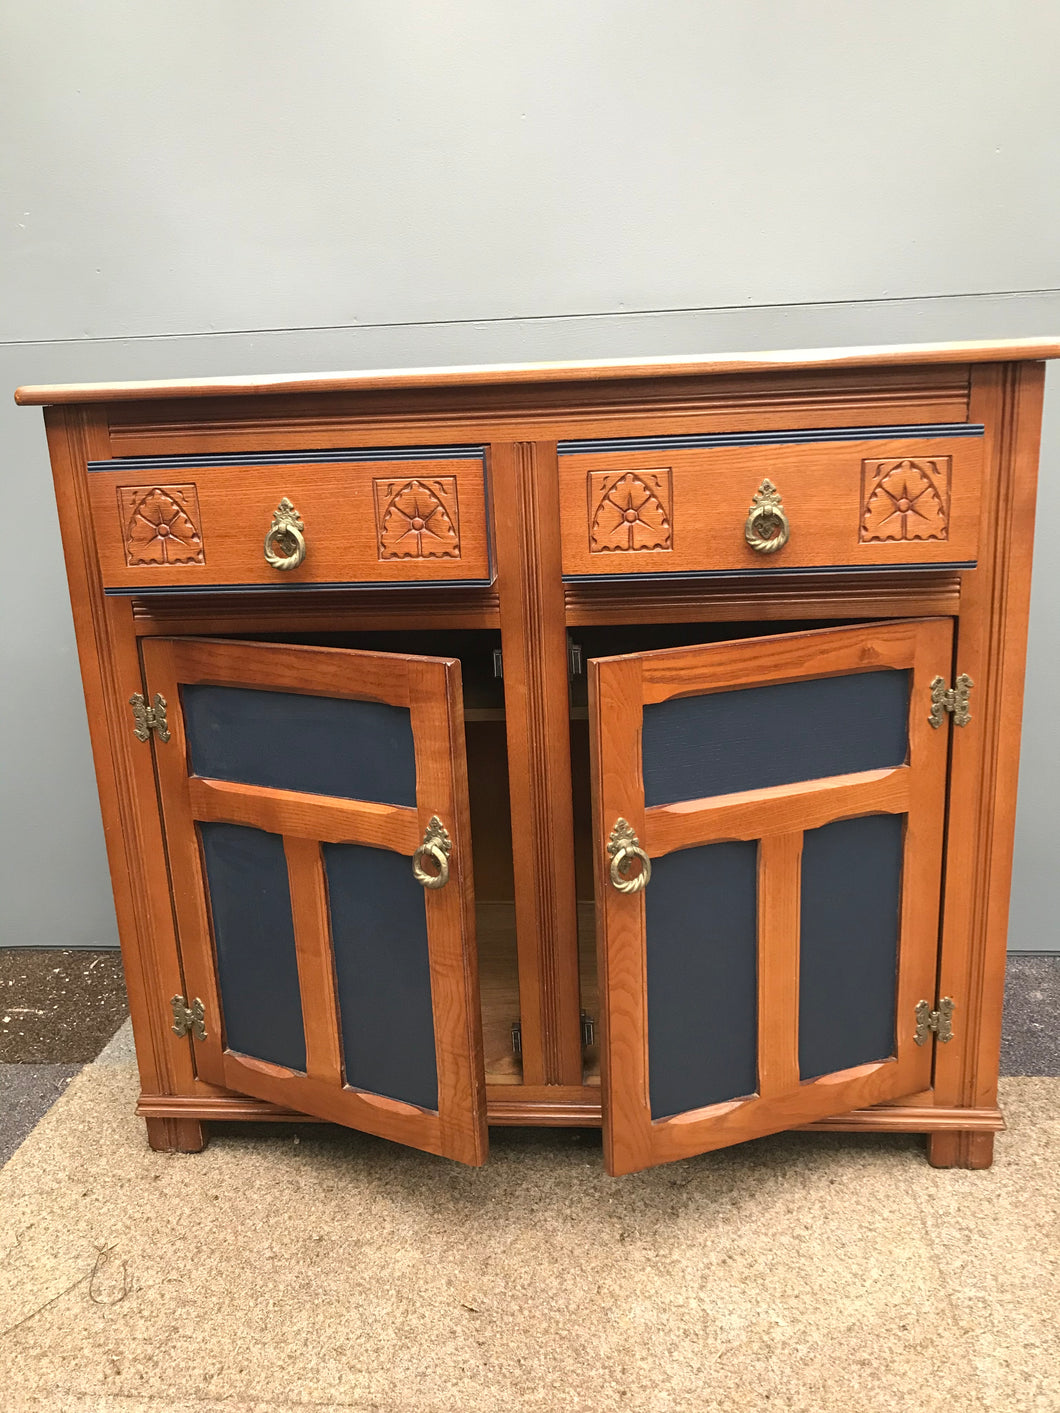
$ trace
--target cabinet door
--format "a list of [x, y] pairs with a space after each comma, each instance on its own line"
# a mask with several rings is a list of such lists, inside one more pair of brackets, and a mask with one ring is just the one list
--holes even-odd
[[194, 1039], [197, 1073], [206, 1081], [468, 1163], [481, 1164], [486, 1154], [485, 1097], [473, 923], [473, 892], [459, 664], [450, 660], [353, 651], [186, 639], [143, 642], [147, 692], [165, 698], [171, 739], [155, 749], [187, 996], [203, 1001], [205, 1036]]
[[949, 731], [930, 724], [932, 677], [950, 673], [953, 628], [949, 620], [920, 620], [849, 627], [594, 660], [589, 675], [599, 959], [603, 1018], [604, 1136], [609, 1172], [629, 1172], [921, 1091], [930, 1084], [932, 1046], [915, 1044], [917, 1001], [934, 999]]

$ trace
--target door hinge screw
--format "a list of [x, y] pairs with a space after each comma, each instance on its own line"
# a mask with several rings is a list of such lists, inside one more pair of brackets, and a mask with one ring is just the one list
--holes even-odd
[[931, 1010], [928, 1000], [920, 1000], [915, 1007], [916, 1021], [914, 1041], [918, 1046], [922, 1046], [928, 1038], [929, 1034], [934, 1033], [940, 1043], [947, 1043], [953, 1038], [952, 1017], [956, 1004], [951, 997], [942, 997], [939, 1001], [937, 1010]]
[[966, 674], [962, 674], [957, 678], [954, 688], [947, 688], [944, 679], [937, 675], [930, 684], [931, 696], [931, 708], [928, 719], [931, 726], [936, 729], [940, 727], [947, 713], [952, 714], [955, 726], [965, 726], [970, 722], [971, 716], [969, 703], [970, 691], [974, 684], [971, 678]]
[[183, 995], [173, 995], [170, 1002], [174, 1018], [173, 1033], [181, 1038], [190, 1034], [196, 1040], [204, 1041], [207, 1037], [204, 1021], [205, 1014], [204, 1005], [201, 999], [195, 998], [189, 1008]]
[[134, 735], [139, 740], [145, 742], [149, 739], [151, 732], [155, 731], [162, 742], [168, 742], [171, 737], [167, 722], [166, 711], [166, 701], [161, 694], [155, 693], [152, 705], [148, 705], [144, 695], [136, 693], [129, 698], [129, 703], [132, 708], [134, 720]]

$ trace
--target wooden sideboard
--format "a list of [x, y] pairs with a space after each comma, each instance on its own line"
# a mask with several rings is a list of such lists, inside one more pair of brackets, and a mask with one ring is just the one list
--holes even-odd
[[601, 1125], [608, 1171], [622, 1174], [791, 1127], [926, 1133], [935, 1166], [987, 1167], [1001, 1122], [996, 1089], [1043, 369], [1060, 344], [1042, 340], [689, 359], [507, 366], [301, 377], [21, 388], [15, 397], [45, 413], [141, 1077], [139, 1109], [154, 1148], [199, 1150], [206, 1120], [323, 1118], [477, 1165], [486, 1159], [488, 1125]]

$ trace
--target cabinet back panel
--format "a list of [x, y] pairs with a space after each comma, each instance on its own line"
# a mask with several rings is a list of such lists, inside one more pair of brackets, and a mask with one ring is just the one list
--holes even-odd
[[653, 861], [651, 885], [645, 890], [649, 1072], [651, 1112], [653, 1120], [754, 1093], [757, 1087], [757, 841], [724, 842], [678, 851]]
[[205, 821], [198, 825], [207, 882], [227, 1049], [304, 1073], [306, 1066], [306, 1049], [286, 860], [281, 836], [246, 826]]
[[438, 1081], [424, 891], [413, 877], [407, 856], [362, 845], [324, 844], [323, 853], [327, 881], [346, 1084], [432, 1110], [438, 1109]]
[[895, 1013], [904, 816], [879, 814], [838, 821], [804, 833], [801, 882], [801, 926], [799, 991], [799, 1070], [802, 1081], [892, 1056], [895, 1052]]
[[180, 689], [191, 773], [256, 786], [416, 807], [415, 755], [409, 709], [376, 702], [202, 684], [186, 684]]
[[887, 670], [785, 683], [672, 699], [643, 708], [643, 764], [645, 803], [648, 807], [902, 765], [906, 761], [909, 671]]

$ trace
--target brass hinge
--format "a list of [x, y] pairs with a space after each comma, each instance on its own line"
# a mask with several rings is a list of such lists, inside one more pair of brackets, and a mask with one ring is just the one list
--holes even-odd
[[197, 998], [193, 999], [191, 1006], [187, 1005], [184, 996], [177, 994], [170, 999], [174, 1018], [173, 1033], [179, 1037], [190, 1035], [196, 1040], [204, 1041], [207, 1037], [204, 1021], [205, 1012], [203, 1002]]
[[144, 696], [136, 692], [129, 699], [134, 718], [134, 735], [141, 741], [145, 742], [149, 739], [151, 731], [155, 731], [162, 742], [168, 742], [171, 737], [166, 718], [166, 701], [159, 693], [154, 694], [153, 705], [149, 706]]
[[934, 1033], [940, 1043], [947, 1043], [953, 1038], [952, 1017], [956, 1004], [951, 997], [940, 997], [937, 1010], [931, 1010], [928, 1000], [920, 1000], [915, 1007], [916, 1023], [914, 1042], [921, 1047], [927, 1040], [930, 1033]]
[[946, 713], [952, 713], [955, 726], [965, 726], [971, 721], [969, 699], [973, 681], [967, 674], [962, 674], [957, 678], [954, 688], [947, 688], [944, 679], [937, 675], [930, 684], [931, 696], [931, 708], [928, 719], [931, 726], [937, 729], [942, 725]]

